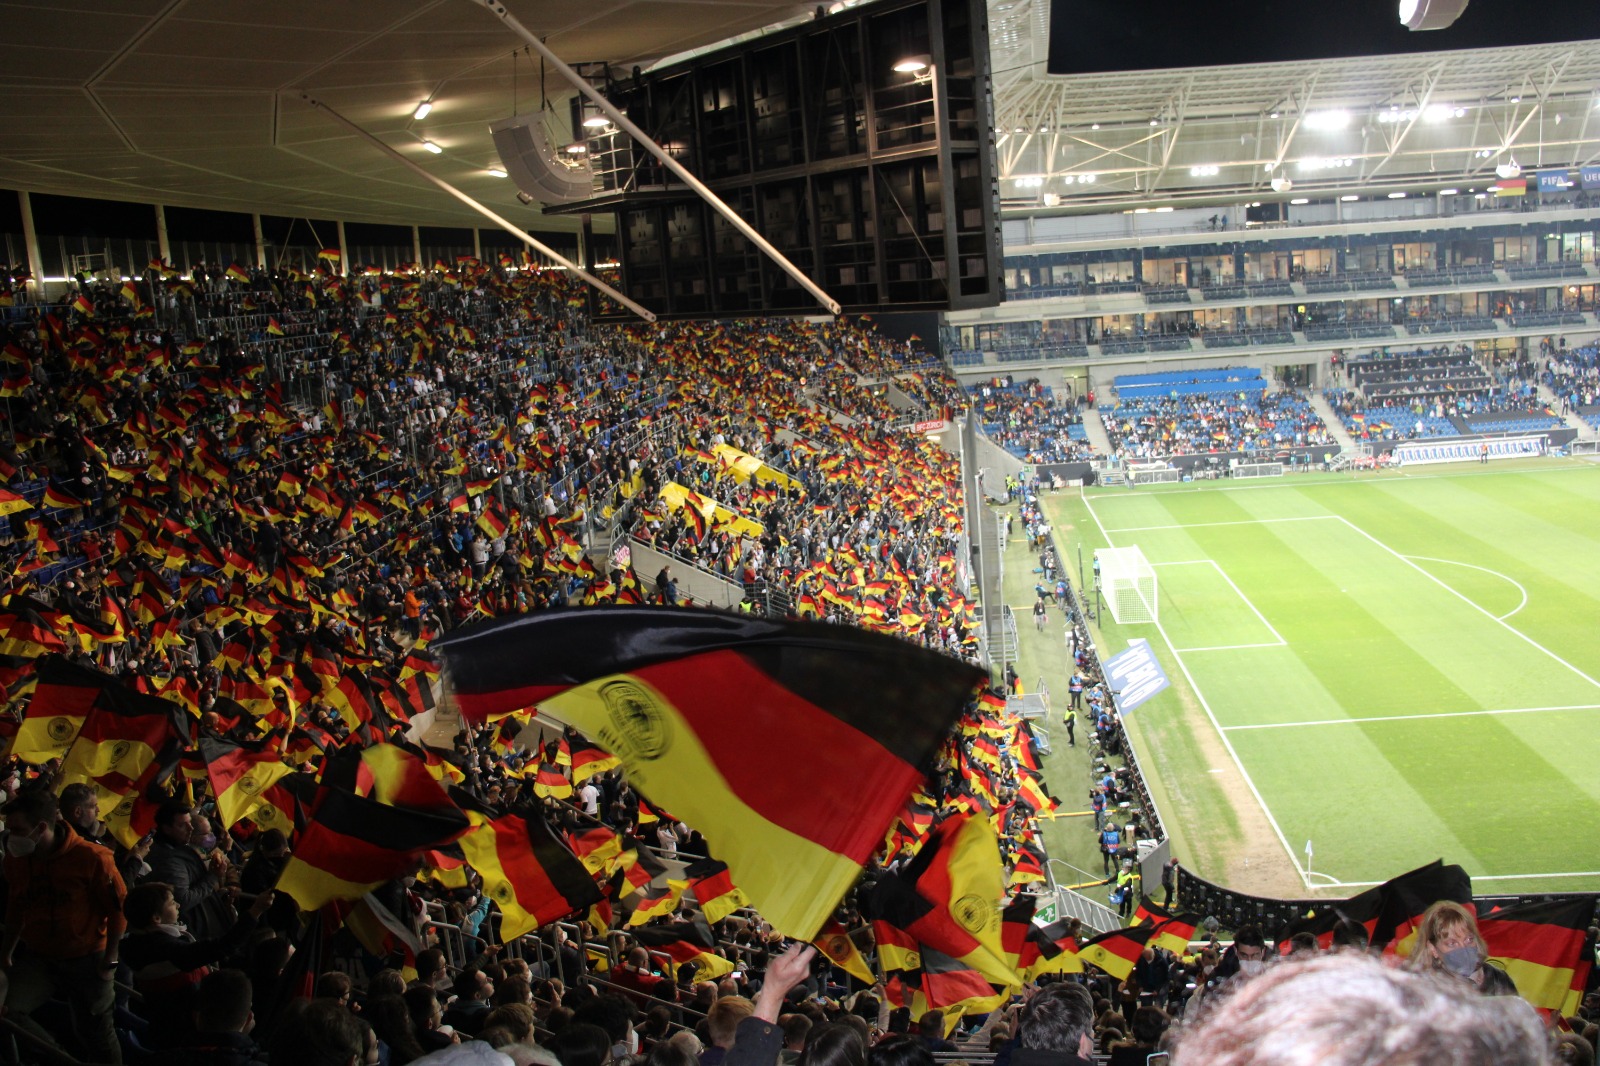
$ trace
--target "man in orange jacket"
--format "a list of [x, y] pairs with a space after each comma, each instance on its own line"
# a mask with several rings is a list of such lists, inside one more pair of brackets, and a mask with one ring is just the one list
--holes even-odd
[[65, 999], [70, 1005], [90, 1062], [119, 1064], [122, 1058], [113, 1020], [114, 980], [125, 922], [122, 911], [125, 889], [110, 850], [87, 843], [61, 819], [57, 797], [45, 791], [29, 791], [18, 796], [4, 807], [7, 833], [3, 871], [8, 890], [4, 941], [0, 948], [0, 965], [10, 977], [8, 1015], [43, 1038], [50, 1035], [27, 1016], [51, 998]]

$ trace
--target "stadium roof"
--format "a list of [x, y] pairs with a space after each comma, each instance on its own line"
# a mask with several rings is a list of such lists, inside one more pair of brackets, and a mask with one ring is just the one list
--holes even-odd
[[1002, 199], [1009, 207], [1038, 206], [1047, 193], [1059, 196], [1062, 210], [1212, 202], [1228, 203], [1272, 193], [1273, 177], [1291, 180], [1294, 196], [1480, 185], [1495, 181], [1495, 166], [1514, 161], [1527, 170], [1595, 162], [1600, 153], [1600, 41], [1331, 60], [1053, 76], [1046, 73], [1048, 0], [997, 0], [990, 9]]
[[[530, 227], [573, 225], [516, 204], [512, 183], [487, 171], [498, 160], [487, 129], [492, 121], [538, 109], [540, 66], [502, 25], [471, 0], [386, 0], [381, 4], [296, 0], [250, 5], [202, 0], [11, 0], [0, 5], [0, 78], [8, 107], [0, 111], [0, 185], [64, 194], [304, 217], [440, 225], [479, 225], [481, 219], [299, 100], [307, 90], [439, 175]], [[1526, 169], [1594, 160], [1600, 152], [1600, 45], [1594, 42], [1347, 60], [1068, 76], [1047, 75], [1047, 0], [990, 0], [1002, 198], [1013, 209], [1038, 209], [1050, 193], [1065, 211], [1169, 203], [1225, 203], [1269, 193], [1273, 176], [1292, 179], [1296, 191], [1428, 187], [1492, 180], [1494, 166], [1514, 158]], [[570, 63], [604, 62], [623, 70], [811, 14], [815, 7], [786, 0], [508, 0], [511, 11]], [[542, 83], [553, 101], [571, 94], [552, 72]], [[425, 98], [435, 105], [424, 122], [411, 116]], [[424, 136], [444, 149], [437, 157], [423, 151]]]

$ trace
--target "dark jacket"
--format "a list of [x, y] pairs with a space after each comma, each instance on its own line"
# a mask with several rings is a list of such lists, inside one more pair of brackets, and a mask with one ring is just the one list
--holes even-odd
[[121, 959], [133, 972], [133, 983], [143, 997], [140, 1011], [151, 1023], [152, 1044], [159, 1046], [176, 1042], [191, 1026], [191, 1007], [194, 994], [210, 965], [223, 961], [243, 946], [258, 923], [250, 913], [243, 913], [225, 936], [210, 940], [196, 940], [161, 929], [129, 931], [120, 944]]
[[147, 1060], [148, 1066], [259, 1066], [266, 1062], [266, 1055], [249, 1036], [239, 1033], [198, 1033], [188, 1035], [180, 1044], [156, 1054]]
[[174, 843], [159, 834], [153, 844], [146, 860], [151, 870], [143, 882], [162, 882], [171, 886], [180, 910], [181, 919], [198, 940], [212, 939], [223, 935], [233, 923], [232, 906], [225, 901], [215, 898], [220, 883], [199, 855], [190, 847]]

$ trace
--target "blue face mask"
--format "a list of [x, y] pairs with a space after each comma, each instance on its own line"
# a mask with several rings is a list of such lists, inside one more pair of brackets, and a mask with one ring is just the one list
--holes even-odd
[[217, 838], [215, 834], [207, 834], [194, 841], [201, 851], [209, 852], [217, 846]]
[[1470, 977], [1481, 966], [1482, 958], [1477, 945], [1466, 945], [1444, 952], [1440, 959], [1442, 966], [1450, 972], [1463, 977]]

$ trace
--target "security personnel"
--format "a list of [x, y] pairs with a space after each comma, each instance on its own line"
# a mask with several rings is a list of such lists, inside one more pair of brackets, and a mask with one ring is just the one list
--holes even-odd
[[1120, 848], [1121, 836], [1119, 829], [1114, 822], [1108, 819], [1105, 824], [1100, 835], [1100, 840], [1103, 859], [1103, 873], [1109, 873], [1118, 856]]
[[1069, 743], [1069, 747], [1075, 747], [1075, 730], [1076, 712], [1069, 706], [1065, 711], [1063, 719], [1063, 723], [1065, 727]]

